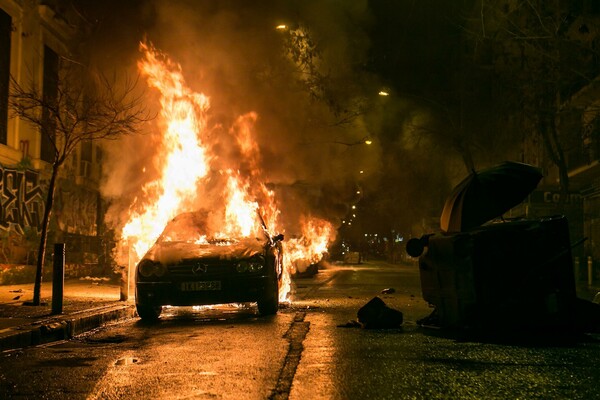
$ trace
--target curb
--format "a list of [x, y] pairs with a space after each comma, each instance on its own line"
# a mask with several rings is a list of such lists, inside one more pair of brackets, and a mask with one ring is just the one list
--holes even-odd
[[54, 317], [39, 321], [34, 322], [29, 325], [9, 328], [0, 331], [0, 351], [12, 350], [29, 346], [43, 344], [55, 341], [69, 339], [75, 336], [99, 327], [108, 323], [135, 317], [135, 306], [131, 304], [124, 305], [108, 306], [82, 311], [63, 316]]

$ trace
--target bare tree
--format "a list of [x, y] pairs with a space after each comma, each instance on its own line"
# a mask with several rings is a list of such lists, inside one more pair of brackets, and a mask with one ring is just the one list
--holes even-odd
[[322, 47], [309, 27], [305, 25], [300, 25], [294, 28], [282, 27], [283, 35], [283, 53], [291, 63], [293, 67], [292, 75], [298, 88], [306, 93], [312, 101], [326, 106], [331, 115], [327, 122], [328, 127], [346, 127], [350, 126], [367, 111], [368, 105], [360, 87], [360, 82], [349, 82], [345, 79], [340, 78], [331, 73], [324, 60]]
[[568, 167], [566, 154], [570, 149], [571, 138], [567, 132], [561, 132], [563, 109], [569, 98], [582, 87], [588, 84], [599, 72], [593, 61], [598, 58], [597, 43], [588, 32], [584, 22], [575, 23], [578, 17], [577, 10], [571, 8], [573, 2], [532, 0], [508, 4], [494, 0], [478, 0], [476, 17], [464, 30], [472, 39], [481, 61], [487, 62], [501, 86], [498, 98], [498, 117], [505, 119], [509, 117], [518, 123], [524, 132], [530, 131], [539, 138], [548, 159], [557, 167], [561, 191], [566, 194], [569, 189]]
[[72, 61], [62, 58], [59, 63], [58, 72], [50, 84], [54, 89], [52, 93], [42, 91], [33, 78], [27, 87], [22, 85], [12, 77], [9, 104], [12, 116], [28, 122], [41, 132], [43, 140], [47, 140], [53, 155], [51, 163], [52, 167], [41, 230], [34, 287], [33, 305], [39, 305], [43, 267], [44, 265], [49, 224], [51, 216], [57, 179], [61, 167], [81, 142], [107, 139], [116, 139], [124, 135], [136, 133], [141, 124], [151, 119], [143, 106], [143, 92], [137, 92], [137, 79], [126, 78], [118, 83], [116, 76], [110, 79], [101, 74], [93, 73], [90, 69]]

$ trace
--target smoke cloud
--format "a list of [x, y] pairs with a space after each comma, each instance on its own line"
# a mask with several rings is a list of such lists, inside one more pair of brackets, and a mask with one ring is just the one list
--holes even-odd
[[[364, 61], [368, 45], [367, 33], [355, 27], [368, 23], [369, 15], [366, 2], [310, 2], [180, 1], [133, 2], [121, 18], [130, 20], [126, 25], [115, 16], [102, 21], [101, 28], [111, 33], [109, 42], [95, 41], [97, 62], [109, 66], [123, 65], [130, 71], [134, 71], [136, 61], [141, 57], [138, 47], [140, 41], [148, 41], [181, 67], [187, 83], [192, 90], [207, 95], [211, 103], [208, 126], [211, 144], [217, 155], [213, 165], [217, 169], [239, 166], [241, 155], [233, 143], [232, 131], [238, 118], [251, 113], [255, 116], [254, 133], [260, 149], [260, 165], [267, 187], [275, 191], [280, 203], [281, 219], [291, 232], [301, 215], [311, 215], [339, 223], [356, 197], [356, 189], [361, 170], [370, 173], [379, 169], [380, 156], [377, 142], [369, 147], [359, 142], [371, 134], [360, 114], [345, 122], [335, 108], [343, 108], [354, 100], [359, 101], [367, 89], [360, 86], [367, 81], [356, 82], [353, 69]], [[141, 189], [158, 175], [157, 150], [160, 146], [160, 120], [144, 134], [125, 138], [121, 141], [107, 144], [105, 155], [105, 173], [101, 194], [112, 201], [108, 217], [110, 225], [119, 226], [128, 212], [144, 205], [145, 198], [151, 197]], [[289, 32], [275, 29], [278, 24], [286, 24], [290, 30], [303, 29], [317, 45], [315, 63], [319, 73], [328, 78], [328, 88], [321, 98], [311, 97], [304, 86], [302, 73], [286, 53]], [[153, 97], [152, 89], [147, 89], [149, 100]]]
[[[218, 185], [219, 169], [247, 168], [235, 143], [234, 132], [237, 119], [253, 117], [253, 131], [259, 147], [261, 178], [276, 195], [286, 233], [297, 234], [299, 220], [304, 214], [326, 219], [338, 227], [349, 214], [351, 205], [368, 206], [373, 215], [388, 220], [366, 222], [363, 229], [375, 231], [386, 225], [404, 226], [408, 232], [416, 224], [427, 231], [432, 225], [424, 219], [438, 213], [451, 184], [464, 176], [464, 168], [447, 146], [441, 146], [414, 129], [415, 120], [435, 119], [422, 103], [402, 94], [397, 82], [390, 82], [390, 75], [396, 74], [409, 90], [431, 86], [443, 79], [444, 59], [436, 60], [433, 52], [445, 46], [445, 55], [451, 56], [450, 48], [441, 42], [445, 36], [430, 22], [421, 26], [415, 19], [415, 2], [401, 2], [321, 0], [248, 2], [239, 0], [197, 1], [131, 0], [126, 4], [112, 0], [99, 6], [93, 0], [82, 0], [81, 4], [98, 24], [98, 30], [87, 45], [93, 49], [93, 62], [105, 68], [123, 68], [136, 75], [140, 41], [148, 41], [181, 67], [189, 88], [210, 97], [209, 142], [218, 158], [212, 162], [214, 170], [202, 189], [203, 206], [219, 199], [211, 190]], [[102, 195], [111, 202], [106, 222], [118, 229], [130, 212], [141, 209], [151, 197], [141, 189], [157, 177], [160, 162], [161, 128], [158, 118], [142, 135], [128, 137], [106, 145]], [[383, 98], [376, 93], [387, 85], [397, 87], [393, 95]], [[156, 107], [156, 92], [147, 88], [148, 106]], [[429, 11], [417, 12], [426, 20], [436, 4], [427, 2]], [[414, 52], [423, 56], [426, 63], [438, 62], [421, 68]], [[308, 47], [310, 58], [302, 59], [297, 52]], [[372, 139], [370, 147], [362, 143], [366, 137]], [[111, 3], [118, 4], [119, 13], [114, 12]], [[427, 73], [437, 76], [436, 80], [428, 79]], [[287, 29], [275, 29], [284, 23]], [[419, 43], [424, 37], [431, 42]], [[398, 64], [404, 68], [392, 71]]]

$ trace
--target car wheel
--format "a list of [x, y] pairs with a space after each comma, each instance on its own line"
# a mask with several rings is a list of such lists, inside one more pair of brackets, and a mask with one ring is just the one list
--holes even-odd
[[144, 321], [154, 321], [158, 320], [162, 310], [162, 306], [144, 305], [140, 304], [136, 304], [137, 313], [140, 318]]
[[259, 313], [264, 316], [269, 315], [273, 315], [277, 313], [279, 304], [279, 289], [276, 281], [273, 288], [268, 289], [262, 298], [257, 301]]

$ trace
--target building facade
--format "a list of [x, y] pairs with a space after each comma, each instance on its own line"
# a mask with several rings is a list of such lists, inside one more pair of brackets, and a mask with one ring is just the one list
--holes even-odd
[[[54, 151], [48, 135], [52, 135], [52, 124], [47, 125], [45, 132], [11, 114], [10, 103], [10, 87], [13, 80], [23, 87], [33, 85], [39, 88], [45, 97], [55, 96], [57, 92], [56, 84], [60, 58], [73, 57], [73, 44], [79, 33], [80, 21], [66, 9], [61, 7], [61, 1], [23, 0], [0, 0], [0, 267], [0, 283], [2, 283], [2, 273], [19, 266], [35, 264], [41, 226], [45, 208], [49, 178], [54, 157]], [[63, 166], [57, 183], [48, 240], [49, 249], [57, 242], [65, 242], [67, 249], [67, 273], [71, 275], [87, 275], [98, 271], [102, 244], [101, 236], [102, 204], [98, 190], [102, 152], [94, 142], [83, 142]]]
[[[513, 114], [518, 127], [523, 133], [521, 161], [541, 167], [544, 177], [538, 188], [517, 211], [533, 218], [556, 214], [565, 214], [569, 220], [572, 249], [580, 279], [587, 275], [587, 262], [600, 265], [600, 2], [595, 0], [562, 0], [550, 2], [539, 0], [524, 2], [513, 0], [478, 0], [474, 9], [474, 24], [481, 26], [490, 45], [484, 47], [491, 56], [493, 73], [504, 78], [503, 86], [511, 86], [506, 76], [514, 78], [519, 98], [510, 98], [518, 105]], [[485, 9], [485, 19], [481, 16]], [[600, 278], [597, 271], [595, 279]]]

